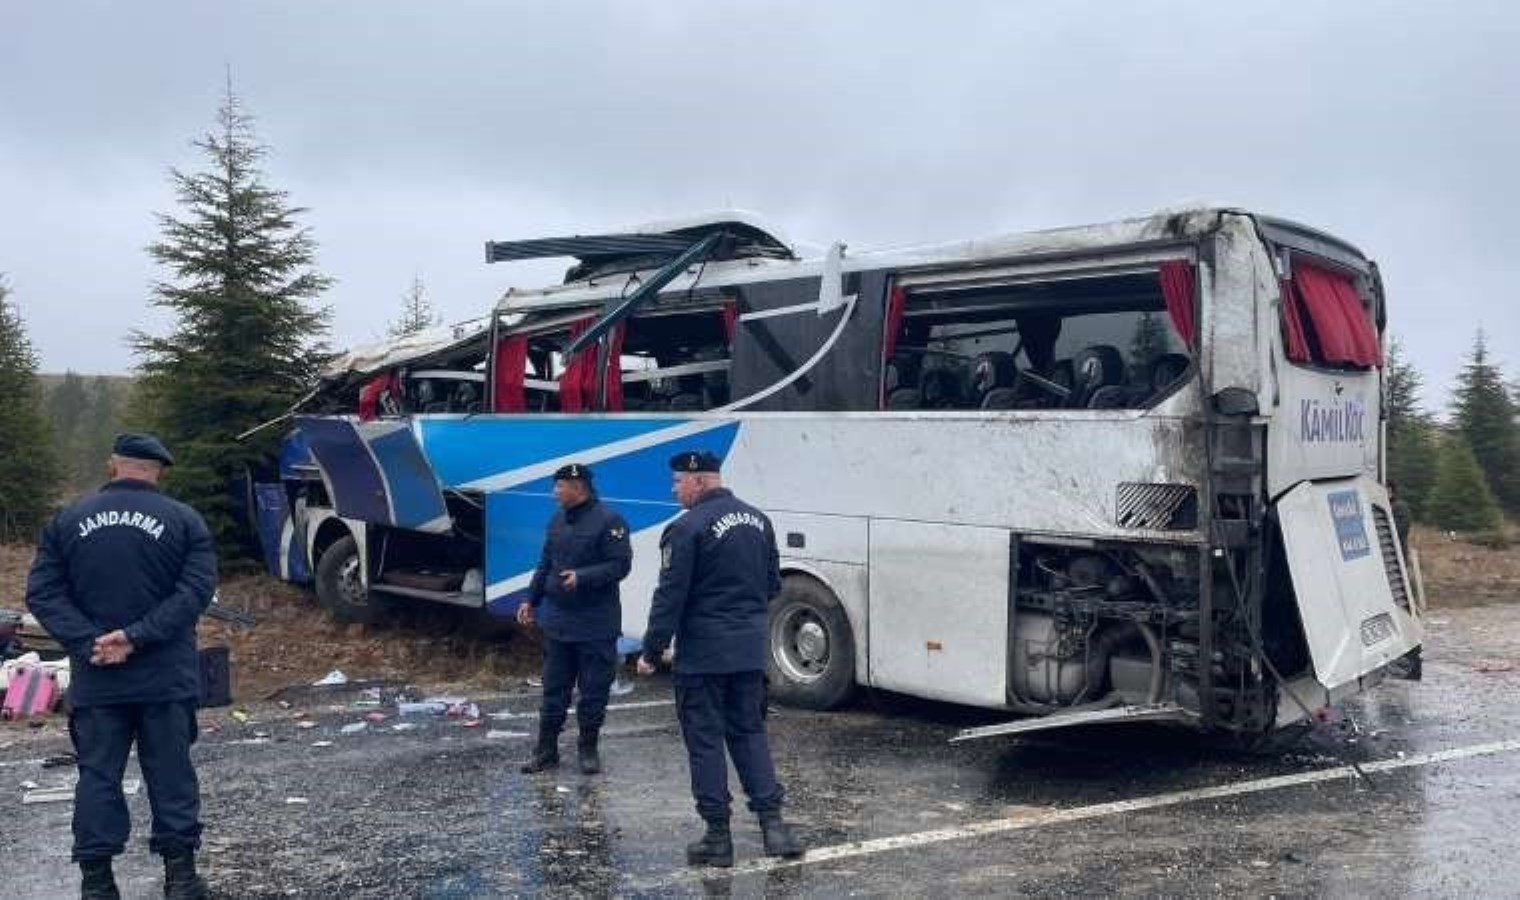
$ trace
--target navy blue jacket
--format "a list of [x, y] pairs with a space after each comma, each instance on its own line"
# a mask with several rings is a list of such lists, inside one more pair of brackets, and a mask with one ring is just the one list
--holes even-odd
[[[216, 558], [213, 540], [201, 516], [189, 507], [162, 494], [152, 483], [121, 478], [63, 510], [44, 530], [27, 584], [27, 606], [46, 630], [66, 648], [71, 658], [70, 702], [76, 707], [196, 699], [200, 689], [199, 662], [195, 637], [196, 622], [212, 600], [216, 583]], [[95, 638], [118, 629], [124, 630], [135, 649], [122, 664], [98, 666], [90, 663]]]
[[[622, 517], [594, 496], [574, 508], [557, 511], [549, 523], [541, 559], [531, 581], [529, 602], [535, 607], [538, 624], [549, 639], [568, 642], [614, 640], [622, 633], [619, 583], [631, 571], [632, 553], [628, 528]], [[578, 579], [575, 591], [565, 591], [560, 572], [574, 570]]]
[[765, 670], [768, 650], [768, 611], [770, 599], [780, 593], [779, 557], [772, 523], [764, 514], [735, 497], [729, 489], [717, 488], [703, 495], [694, 506], [665, 528], [661, 542], [661, 570], [644, 639], [643, 657], [653, 663], [675, 637], [675, 671], [684, 674], [715, 674]]

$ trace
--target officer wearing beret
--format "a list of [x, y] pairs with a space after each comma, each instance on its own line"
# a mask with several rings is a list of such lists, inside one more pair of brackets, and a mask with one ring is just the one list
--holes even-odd
[[521, 771], [531, 774], [558, 766], [558, 737], [566, 719], [573, 688], [578, 684], [578, 762], [583, 774], [596, 774], [602, 769], [597, 744], [617, 663], [616, 642], [621, 630], [619, 582], [630, 573], [632, 556], [628, 527], [622, 517], [599, 500], [594, 491], [592, 470], [574, 462], [555, 471], [553, 485], [555, 498], [560, 507], [549, 523], [541, 559], [531, 581], [529, 598], [519, 606], [517, 616], [522, 625], [537, 623], [545, 637], [542, 701], [537, 746]]
[[655, 592], [638, 671], [650, 675], [666, 647], [675, 639], [674, 686], [680, 723], [688, 752], [692, 789], [698, 813], [707, 826], [702, 838], [686, 847], [689, 865], [733, 866], [726, 748], [762, 829], [765, 852], [770, 856], [798, 857], [804, 848], [781, 818], [784, 790], [776, 778], [764, 722], [766, 702], [765, 678], [769, 600], [780, 592], [779, 558], [772, 524], [766, 516], [722, 486], [719, 459], [707, 451], [688, 451], [671, 458], [674, 495], [686, 511], [662, 533], [660, 581]]
[[78, 777], [73, 815], [73, 858], [82, 869], [82, 897], [117, 898], [111, 860], [125, 849], [131, 825], [121, 781], [134, 742], [147, 786], [152, 813], [150, 849], [165, 859], [165, 897], [205, 897], [208, 885], [196, 874], [194, 854], [200, 843], [199, 788], [189, 751], [198, 734], [196, 711], [201, 682], [194, 627], [214, 596], [217, 560], [213, 540], [199, 513], [161, 493], [156, 484], [173, 457], [155, 437], [141, 433], [118, 436], [107, 466], [110, 480], [100, 490], [63, 510], [44, 530], [27, 585], [27, 605], [45, 629], [69, 651], [72, 669], [70, 731], [77, 757]]

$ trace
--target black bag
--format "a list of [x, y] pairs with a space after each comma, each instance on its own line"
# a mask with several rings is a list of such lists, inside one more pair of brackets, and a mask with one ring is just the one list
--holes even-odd
[[225, 646], [213, 646], [200, 649], [200, 693], [199, 706], [203, 708], [228, 706], [232, 703], [229, 648]]

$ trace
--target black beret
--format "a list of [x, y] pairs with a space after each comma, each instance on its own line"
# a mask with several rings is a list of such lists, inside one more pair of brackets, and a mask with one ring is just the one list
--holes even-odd
[[670, 466], [673, 471], [682, 472], [703, 472], [716, 473], [720, 471], [721, 461], [717, 456], [708, 451], [686, 451], [673, 456], [670, 460]]
[[594, 478], [591, 469], [583, 464], [571, 463], [557, 469], [553, 476], [553, 480], [577, 479], [589, 482]]
[[166, 465], [174, 465], [173, 457], [160, 441], [151, 434], [131, 433], [118, 434], [113, 447], [113, 454], [125, 458], [156, 461]]

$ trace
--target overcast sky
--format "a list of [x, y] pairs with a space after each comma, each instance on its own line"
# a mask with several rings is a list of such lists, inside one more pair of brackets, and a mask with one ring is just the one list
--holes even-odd
[[379, 337], [416, 273], [448, 320], [483, 315], [506, 287], [555, 279], [563, 264], [484, 265], [484, 240], [581, 232], [731, 205], [760, 212], [795, 240], [845, 241], [856, 249], [1092, 222], [1197, 200], [1244, 205], [1313, 224], [1345, 237], [1381, 262], [1394, 331], [1427, 378], [1426, 405], [1440, 406], [1480, 324], [1510, 377], [1520, 374], [1516, 222], [1520, 180], [1520, 5], [1323, 4], [915, 2], [319, 3], [100, 2], [5, 0], [0, 9], [0, 257], [46, 371], [125, 372], [134, 364], [125, 333], [169, 326], [149, 304], [154, 212], [175, 209], [166, 169], [203, 164], [189, 142], [212, 126], [227, 68], [271, 153], [267, 178], [306, 208], [330, 290], [336, 347]]

